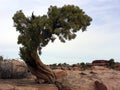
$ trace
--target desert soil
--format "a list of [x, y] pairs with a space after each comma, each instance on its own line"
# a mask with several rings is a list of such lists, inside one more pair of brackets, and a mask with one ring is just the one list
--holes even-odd
[[[99, 90], [97, 89], [96, 89], [95, 85], [95, 81], [99, 81], [99, 82], [104, 84], [107, 88], [107, 90], [120, 90], [120, 71], [116, 71], [116, 70], [109, 69], [102, 67], [94, 67], [94, 68], [90, 70], [80, 71], [74, 70], [76, 71], [71, 70], [73, 71], [67, 70], [63, 72], [67, 72], [67, 75], [57, 80], [61, 82], [66, 86], [67, 86], [73, 90]], [[49, 84], [37, 84], [33, 81], [35, 80], [31, 78], [29, 78], [24, 79], [0, 79], [0, 90], [58, 90], [56, 86], [51, 84], [47, 85]]]

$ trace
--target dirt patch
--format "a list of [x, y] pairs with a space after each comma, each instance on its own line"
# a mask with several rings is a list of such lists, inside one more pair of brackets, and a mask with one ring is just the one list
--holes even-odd
[[56, 86], [53, 84], [36, 84], [34, 80], [26, 79], [0, 79], [0, 90], [58, 90]]

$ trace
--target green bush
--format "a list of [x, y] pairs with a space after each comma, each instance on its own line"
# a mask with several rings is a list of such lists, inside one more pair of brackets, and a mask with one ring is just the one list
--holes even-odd
[[83, 62], [79, 65], [81, 65], [81, 69], [84, 70], [88, 69], [87, 68], [86, 64]]
[[109, 68], [114, 69], [115, 69], [115, 64], [114, 59], [110, 59], [108, 62], [108, 64]]
[[0, 60], [3, 60], [3, 56], [0, 56]]

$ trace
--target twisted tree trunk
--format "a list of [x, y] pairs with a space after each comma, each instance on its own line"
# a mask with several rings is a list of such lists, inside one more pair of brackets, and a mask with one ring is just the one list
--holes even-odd
[[27, 56], [26, 60], [24, 60], [28, 67], [31, 73], [37, 77], [38, 81], [40, 80], [38, 79], [41, 79], [48, 83], [53, 84], [55, 83], [56, 78], [54, 72], [44, 64], [42, 63], [37, 53], [37, 51], [31, 51], [33, 52], [25, 51], [28, 56]]
[[[41, 80], [41, 79], [50, 84], [55, 84], [58, 88], [58, 90], [63, 90], [63, 88], [64, 88], [66, 87], [56, 80], [56, 77], [53, 71], [44, 64], [43, 64], [38, 55], [37, 50], [33, 50], [33, 51], [28, 50], [25, 48], [20, 48], [21, 55], [20, 53], [21, 56], [24, 60], [28, 67], [31, 73], [37, 77], [37, 83], [41, 83], [38, 81]], [[69, 90], [70, 89], [66, 89], [64, 90]]]

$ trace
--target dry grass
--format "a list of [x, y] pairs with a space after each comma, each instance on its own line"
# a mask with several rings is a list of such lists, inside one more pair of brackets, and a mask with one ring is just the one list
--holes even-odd
[[2, 60], [4, 61], [0, 61], [0, 78], [3, 79], [19, 79], [27, 77], [28, 73], [27, 67], [22, 66], [18, 65], [20, 66], [14, 65], [14, 62], [16, 61], [10, 60]]

